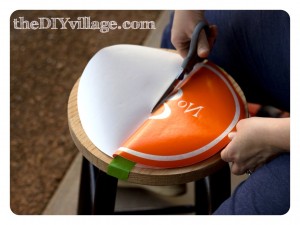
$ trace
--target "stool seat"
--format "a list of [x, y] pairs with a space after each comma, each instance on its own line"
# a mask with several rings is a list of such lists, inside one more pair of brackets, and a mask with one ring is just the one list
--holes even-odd
[[[193, 212], [198, 215], [206, 215], [211, 214], [218, 208], [220, 204], [230, 196], [231, 192], [231, 184], [229, 164], [223, 161], [220, 156], [220, 152], [198, 163], [183, 167], [166, 169], [160, 168], [140, 167], [136, 166], [131, 169], [127, 179], [128, 182], [144, 185], [165, 186], [194, 182], [195, 187], [194, 200], [194, 205], [190, 205], [176, 206], [158, 209], [128, 211], [120, 212], [115, 212], [115, 206], [118, 184], [118, 178], [112, 176], [107, 174], [107, 170], [113, 159], [112, 157], [102, 152], [101, 149], [97, 148], [89, 138], [84, 130], [79, 116], [78, 105], [78, 90], [80, 77], [71, 90], [68, 103], [68, 110], [67, 114], [70, 133], [76, 146], [83, 156], [78, 206], [78, 214], [83, 215], [88, 215], [92, 214], [103, 215], [119, 214], [124, 215], [149, 215], [180, 214]], [[240, 96], [244, 104], [246, 114], [248, 114], [247, 103], [242, 91], [234, 80], [228, 74], [228, 78], [237, 92]]]
[[[115, 206], [118, 184], [118, 178], [107, 172], [114, 160], [107, 150], [107, 146], [97, 143], [97, 137], [102, 142], [115, 137], [119, 137], [118, 133], [120, 129], [126, 133], [128, 124], [134, 124], [135, 120], [124, 121], [115, 115], [115, 120], [111, 121], [110, 117], [104, 115], [110, 115], [113, 111], [106, 111], [96, 105], [92, 105], [91, 99], [97, 96], [105, 102], [106, 98], [100, 90], [105, 90], [106, 83], [115, 84], [112, 76], [122, 69], [128, 72], [121, 77], [131, 79], [131, 75], [141, 73], [134, 67], [127, 68], [127, 64], [123, 60], [124, 56], [128, 58], [127, 63], [133, 65], [140, 63], [144, 65], [143, 70], [149, 72], [135, 82], [145, 85], [150, 85], [143, 77], [151, 77], [152, 85], [156, 87], [158, 82], [152, 77], [154, 73], [157, 79], [160, 78], [159, 74], [165, 74], [165, 70], [153, 70], [153, 64], [165, 66], [169, 65], [167, 74], [177, 74], [176, 69], [180, 63], [177, 55], [154, 49], [135, 46], [121, 45], [102, 50], [95, 55], [87, 66], [82, 77], [77, 80], [70, 93], [68, 104], [68, 122], [71, 135], [76, 146], [83, 156], [78, 206], [78, 214], [100, 214], [104, 215], [113, 214], [131, 215], [142, 214], [173, 214], [192, 213], [206, 215], [214, 212], [224, 200], [230, 196], [231, 192], [230, 165], [222, 160], [217, 148], [200, 162], [196, 160], [191, 163], [184, 163], [180, 165], [189, 165], [180, 167], [168, 166], [170, 168], [155, 168], [151, 167], [159, 164], [149, 164], [129, 159], [137, 163], [126, 176], [120, 176], [120, 179], [127, 178], [128, 182], [144, 185], [165, 186], [194, 182], [194, 205], [175, 206], [166, 208], [134, 211], [116, 212]], [[240, 88], [230, 76], [225, 73], [226, 78], [215, 74], [215, 69], [211, 70], [213, 77], [218, 77], [217, 82], [222, 86], [216, 84], [215, 88], [227, 87], [229, 92], [220, 92], [222, 97], [230, 93], [233, 99], [230, 103], [232, 107], [235, 107], [247, 114], [246, 100]], [[123, 62], [116, 71], [114, 66], [109, 67], [109, 73], [103, 72], [102, 68], [106, 68], [110, 61], [119, 59]], [[159, 93], [165, 90], [162, 85], [158, 89], [149, 89], [147, 95], [142, 95], [141, 101], [148, 100], [150, 95]], [[122, 102], [135, 97], [135, 93], [128, 93], [117, 100]], [[115, 122], [121, 125], [114, 130], [108, 130], [106, 122]], [[100, 74], [106, 74], [105, 81], [101, 80], [87, 79]], [[107, 94], [113, 96], [118, 85], [111, 87]], [[90, 127], [99, 129], [91, 133], [86, 127], [86, 118]], [[234, 113], [234, 118], [230, 123], [241, 118], [239, 113]], [[227, 103], [222, 102], [220, 109], [228, 110]], [[218, 95], [214, 96], [209, 102], [219, 102]], [[212, 122], [223, 125], [223, 118]], [[212, 80], [210, 76], [203, 84], [211, 84]], [[196, 145], [192, 149], [201, 149], [197, 138]], [[82, 109], [89, 109], [91, 113], [84, 114]], [[126, 118], [132, 117], [132, 111], [128, 111]], [[102, 109], [107, 113], [102, 116], [98, 116]], [[118, 140], [112, 148], [118, 147], [120, 140]], [[159, 142], [154, 149], [158, 150], [161, 146]], [[89, 92], [92, 85], [94, 87], [95, 92]], [[124, 115], [127, 108], [120, 108]], [[245, 106], [245, 109], [241, 109], [238, 103]], [[168, 63], [164, 60], [162, 65], [161, 59], [169, 59]], [[218, 136], [223, 141], [223, 133]], [[83, 116], [80, 120], [79, 109]], [[175, 78], [169, 76], [170, 82]], [[82, 93], [77, 91], [82, 91], [82, 87], [86, 88]], [[87, 94], [83, 99], [81, 93]], [[140, 108], [134, 108], [136, 113]], [[234, 93], [239, 94], [240, 100]], [[146, 106], [152, 105], [148, 101]], [[233, 128], [225, 126], [227, 130]], [[84, 124], [86, 132], [81, 125]], [[129, 50], [132, 50], [130, 55], [128, 55]], [[212, 93], [210, 88], [207, 93]], [[178, 147], [174, 145], [172, 149]], [[139, 165], [149, 165], [144, 167]], [[78, 100], [80, 105], [78, 109]]]
[[[222, 160], [219, 153], [197, 164], [180, 168], [162, 169], [158, 169], [135, 167], [131, 170], [127, 181], [134, 183], [148, 185], [169, 185], [186, 183], [198, 180], [206, 177], [216, 172], [228, 164]], [[100, 170], [106, 173], [108, 165], [112, 162], [112, 158], [99, 150], [91, 141], [86, 134], [81, 124], [77, 104], [77, 98], [79, 79], [78, 79], [71, 91], [68, 103], [68, 122], [71, 135], [75, 144], [78, 149], [87, 160]]]

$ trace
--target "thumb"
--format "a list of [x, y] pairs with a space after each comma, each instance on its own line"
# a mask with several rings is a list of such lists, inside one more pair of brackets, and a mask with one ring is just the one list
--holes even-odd
[[204, 30], [202, 30], [199, 36], [198, 42], [197, 53], [200, 58], [207, 58], [209, 54], [210, 50], [210, 48], [208, 40]]
[[231, 140], [236, 136], [236, 132], [231, 132], [228, 134], [228, 138]]
[[198, 41], [198, 46], [197, 53], [200, 58], [207, 58], [212, 48], [217, 36], [218, 31], [217, 30], [217, 26], [215, 25], [210, 25], [209, 28], [210, 32], [209, 36], [207, 36], [204, 30], [200, 33]]
[[221, 151], [221, 157], [223, 161], [228, 162], [232, 162], [232, 159], [229, 157], [228, 150], [226, 147]]
[[[221, 152], [221, 157], [224, 161], [228, 162], [232, 162], [233, 160], [233, 159], [230, 154], [230, 150], [231, 148], [230, 146], [230, 142]], [[231, 132], [228, 134], [228, 138], [231, 140], [234, 140], [232, 139], [236, 136], [236, 132]]]

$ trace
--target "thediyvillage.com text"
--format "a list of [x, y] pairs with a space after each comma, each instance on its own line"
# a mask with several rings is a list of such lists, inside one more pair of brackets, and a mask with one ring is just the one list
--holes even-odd
[[121, 23], [117, 23], [119, 22], [113, 20], [109, 21], [101, 21], [93, 20], [87, 16], [81, 16], [76, 18], [76, 20], [72, 20], [71, 18], [53, 17], [39, 17], [35, 20], [29, 21], [23, 17], [13, 18], [13, 25], [14, 29], [22, 29], [35, 30], [50, 29], [55, 30], [59, 29], [64, 30], [68, 29], [77, 30], [75, 29], [82, 30], [98, 30], [102, 33], [106, 33], [112, 30], [118, 30], [122, 29], [127, 30], [139, 30], [152, 29], [156, 29], [155, 21], [124, 21]]

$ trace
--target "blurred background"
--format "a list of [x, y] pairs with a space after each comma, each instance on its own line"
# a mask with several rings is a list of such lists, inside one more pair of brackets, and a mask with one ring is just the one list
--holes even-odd
[[[108, 46], [116, 44], [133, 44], [140, 45], [144, 44], [151, 30], [112, 30], [106, 33], [101, 33], [97, 30], [47, 29], [15, 29], [13, 20], [22, 17], [29, 21], [36, 20], [40, 17], [57, 18], [70, 18], [74, 20], [81, 16], [86, 16], [96, 21], [116, 21], [120, 24], [124, 21], [157, 21], [161, 15], [162, 11], [129, 11], [117, 10], [115, 11], [16, 11], [11, 15], [10, 46], [10, 67], [11, 71], [10, 78], [10, 163], [10, 188], [11, 210], [16, 214], [42, 214], [78, 153], [69, 133], [67, 121], [67, 103], [70, 91], [91, 57], [102, 48]], [[163, 27], [156, 24], [156, 29], [161, 31]], [[156, 37], [155, 41], [159, 43], [160, 39]]]

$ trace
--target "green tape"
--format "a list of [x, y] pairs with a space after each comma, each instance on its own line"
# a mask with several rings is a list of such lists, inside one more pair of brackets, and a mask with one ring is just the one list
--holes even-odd
[[111, 162], [108, 166], [107, 173], [108, 174], [122, 180], [127, 180], [130, 172], [135, 165], [135, 163], [119, 156], [116, 156]]

